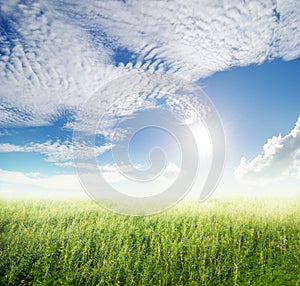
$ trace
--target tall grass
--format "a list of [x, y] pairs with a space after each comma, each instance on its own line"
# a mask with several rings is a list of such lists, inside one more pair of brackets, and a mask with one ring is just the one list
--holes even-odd
[[274, 199], [270, 201], [262, 200], [211, 200], [203, 204], [187, 202], [159, 215], [144, 217], [130, 217], [113, 214], [103, 210], [96, 204], [92, 202], [0, 202], [0, 285], [300, 285], [300, 201], [283, 201]]

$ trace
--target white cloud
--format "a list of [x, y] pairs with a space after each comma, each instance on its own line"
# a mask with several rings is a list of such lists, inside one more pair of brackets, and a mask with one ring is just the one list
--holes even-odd
[[247, 163], [246, 158], [242, 158], [239, 166], [235, 169], [234, 173], [237, 178], [252, 182], [263, 182], [277, 180], [287, 177], [296, 177], [300, 178], [300, 116], [293, 130], [285, 136], [274, 136], [267, 141], [267, 142], [263, 147], [263, 152], [252, 160]]
[[67, 0], [64, 6], [64, 11], [73, 11], [72, 15], [80, 11], [79, 22], [86, 27], [96, 23], [102, 28], [115, 46], [125, 48], [138, 54], [136, 66], [146, 69], [170, 69], [169, 72], [177, 73], [187, 78], [196, 79], [233, 66], [241, 66], [253, 63], [261, 63], [266, 60], [274, 57], [295, 58], [299, 44], [299, 22], [298, 18], [300, 6], [298, 1], [268, 1], [257, 0], [251, 1], [212, 1], [208, 0], [200, 1], [196, 0], [184, 1], [146, 1], [135, 0], [123, 2], [119, 1], [87, 1], [83, 2], [75, 1], [76, 5], [69, 5]]
[[82, 188], [78, 179], [77, 175], [73, 174], [59, 175], [43, 177], [38, 173], [25, 173], [13, 171], [9, 171], [0, 169], [0, 197], [4, 199], [29, 198], [31, 199], [44, 198], [81, 198], [79, 199], [86, 198], [86, 196]]
[[278, 43], [279, 41], [278, 47], [277, 56], [282, 57], [286, 60], [291, 60], [300, 57], [300, 16], [299, 18], [300, 12], [300, 2], [293, 0], [277, 0], [277, 9], [280, 14], [280, 19], [278, 31]]
[[[101, 87], [110, 81], [135, 69], [164, 71], [177, 74], [189, 79], [197, 79], [234, 66], [242, 66], [279, 57], [289, 60], [300, 56], [300, 35], [299, 26], [300, 2], [291, 0], [215, 1], [204, 0], [176, 1], [97, 1], [74, 1], [32, 1], [25, 4], [20, 1], [6, 1], [1, 4], [1, 17], [7, 25], [1, 26], [0, 65], [0, 112], [0, 126], [38, 126], [50, 124], [52, 119], [58, 114], [61, 108], [76, 109]], [[116, 67], [113, 60], [115, 53], [119, 48], [127, 50], [137, 56], [127, 63], [128, 60]]]
[[[58, 141], [54, 142], [49, 141], [42, 143], [33, 143], [33, 142], [23, 146], [6, 143], [0, 144], [0, 153], [22, 152], [31, 153], [33, 152], [41, 154], [45, 156], [45, 161], [49, 162], [61, 167], [74, 166], [73, 159], [73, 147], [74, 147], [72, 143], [68, 141], [62, 142]], [[82, 151], [80, 155], [80, 159], [84, 159], [89, 158], [90, 154], [94, 154], [97, 156], [102, 154], [108, 150], [113, 146], [111, 144], [107, 144], [107, 145], [91, 147], [86, 146], [80, 149]]]
[[[75, 126], [74, 141], [87, 142], [91, 139], [90, 135], [95, 133], [103, 135], [107, 141], [113, 144], [122, 142], [126, 144], [126, 138], [128, 139], [134, 133], [129, 133], [140, 128], [142, 123], [146, 125], [152, 124], [168, 129], [174, 124], [179, 121], [186, 124], [199, 123], [199, 121], [206, 119], [207, 114], [213, 111], [206, 97], [199, 88], [180, 78], [167, 75], [157, 75], [147, 76], [146, 73], [140, 72], [112, 82], [101, 91], [101, 96], [98, 94], [90, 99], [82, 108], [75, 125], [68, 125], [65, 127], [70, 127]], [[164, 121], [158, 121], [159, 116], [162, 116], [164, 111]], [[176, 119], [169, 116], [169, 114], [173, 114]], [[187, 118], [190, 122], [185, 122]], [[160, 108], [164, 108], [163, 112]]]
[[59, 175], [46, 177], [42, 177], [39, 173], [25, 173], [12, 171], [2, 170], [0, 168], [0, 181], [5, 182], [17, 184], [31, 185], [46, 188], [56, 190], [54, 189], [71, 190], [78, 190], [80, 185], [76, 175], [69, 174], [67, 175]]
[[43, 1], [24, 4], [8, 1], [1, 3], [3, 22], [7, 21], [4, 32], [1, 37], [0, 54], [0, 81], [1, 89], [0, 93], [1, 99], [0, 110], [1, 108], [0, 125], [9, 126], [28, 126], [47, 125], [58, 113], [61, 108], [77, 108], [104, 83], [118, 76], [119, 69], [107, 64], [109, 54], [107, 49], [99, 45], [96, 51], [91, 49], [86, 32], [71, 24], [54, 10], [49, 3]]
[[[22, 196], [30, 196], [33, 198], [42, 196], [43, 197], [50, 196], [48, 197], [63, 196], [72, 197], [83, 196], [84, 194], [83, 188], [80, 183], [77, 174], [72, 174], [49, 176], [44, 177], [37, 173], [27, 173], [3, 170], [0, 169], [0, 186], [1, 184], [0, 196], [7, 197]], [[138, 196], [147, 196], [162, 192], [175, 180], [179, 172], [179, 168], [175, 164], [170, 164], [165, 169], [161, 177], [146, 184], [133, 182], [123, 177], [116, 167], [117, 166], [109, 165], [102, 166], [100, 169], [106, 181], [119, 191], [129, 195]]]

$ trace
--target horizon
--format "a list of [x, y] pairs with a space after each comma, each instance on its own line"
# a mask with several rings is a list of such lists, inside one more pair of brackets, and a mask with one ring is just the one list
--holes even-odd
[[[219, 170], [212, 170], [215, 182], [211, 184], [212, 196], [205, 194], [204, 198], [233, 197], [298, 197], [300, 193], [300, 80], [299, 19], [295, 16], [300, 9], [296, 2], [276, 1], [222, 4], [215, 2], [192, 3], [191, 8], [178, 2], [149, 4], [149, 11], [139, 2], [114, 2], [102, 3], [86, 2], [84, 7], [79, 3], [57, 2], [49, 3], [38, 1], [27, 3], [15, 1], [1, 5], [0, 84], [1, 109], [0, 126], [0, 198], [4, 200], [14, 198], [86, 198], [86, 184], [80, 176], [87, 170], [99, 171], [109, 185], [126, 195], [136, 197], [154, 196], [173, 186], [182, 171], [184, 158], [182, 143], [175, 132], [174, 119], [161, 120], [156, 129], [151, 125], [159, 115], [146, 115], [147, 110], [167, 110], [173, 112], [191, 131], [198, 149], [186, 161], [197, 159], [198, 172], [179, 180], [182, 186], [186, 186], [187, 198], [199, 199], [215, 157], [219, 156]], [[209, 127], [217, 122], [206, 122], [201, 103], [211, 104], [215, 118], [219, 118], [224, 132], [225, 146], [215, 147], [216, 142]], [[74, 134], [85, 134], [96, 121], [93, 147]], [[172, 86], [172, 76], [185, 87], [196, 89], [190, 94], [185, 94]], [[164, 161], [155, 161], [161, 154], [151, 157], [152, 151], [156, 148], [164, 151]], [[133, 134], [130, 147], [123, 138], [135, 128], [142, 131]], [[85, 105], [97, 95], [98, 109]], [[80, 122], [84, 108], [90, 112], [85, 120], [88, 127]], [[120, 153], [125, 144], [128, 148], [126, 158]], [[140, 125], [145, 118], [150, 122], [144, 129]], [[183, 8], [184, 13], [175, 17], [174, 11]], [[148, 78], [154, 89], [146, 90]], [[222, 168], [223, 147], [225, 150], [225, 162]], [[152, 170], [155, 162], [163, 165]], [[122, 98], [122, 89], [129, 94]], [[133, 81], [141, 75], [140, 82]], [[162, 82], [153, 83], [161, 77]], [[103, 122], [97, 119], [101, 114]], [[81, 144], [86, 144], [83, 151]]]

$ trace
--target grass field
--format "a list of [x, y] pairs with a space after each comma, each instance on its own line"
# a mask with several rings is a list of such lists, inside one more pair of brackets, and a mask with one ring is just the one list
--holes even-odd
[[281, 285], [300, 285], [300, 200], [252, 200], [210, 200], [204, 203], [186, 202], [159, 215], [146, 217], [130, 217], [113, 214], [102, 209], [93, 202], [0, 202], [0, 285]]

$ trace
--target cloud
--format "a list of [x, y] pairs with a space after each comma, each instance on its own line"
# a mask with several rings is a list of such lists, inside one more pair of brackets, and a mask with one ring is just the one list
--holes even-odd
[[246, 158], [242, 158], [239, 166], [234, 171], [235, 176], [240, 179], [253, 182], [263, 182], [277, 180], [289, 177], [295, 177], [300, 178], [300, 116], [293, 130], [285, 136], [274, 136], [268, 140], [266, 144], [263, 147], [263, 152], [252, 160], [247, 162]]
[[43, 126], [49, 124], [62, 108], [76, 111], [86, 100], [104, 85], [112, 80], [135, 70], [143, 70], [176, 74], [190, 80], [195, 80], [234, 66], [242, 66], [282, 57], [287, 61], [300, 56], [300, 26], [299, 21], [300, 6], [299, 1], [286, 0], [220, 1], [201, 1], [191, 0], [186, 2], [178, 1], [75, 1], [36, 1], [1, 1], [0, 40], [0, 126]]
[[0, 57], [0, 81], [1, 89], [0, 94], [1, 98], [0, 111], [1, 109], [0, 126], [43, 126], [51, 123], [51, 119], [57, 115], [62, 108], [77, 108], [104, 83], [118, 76], [118, 68], [106, 64], [109, 58], [108, 50], [98, 44], [97, 51], [90, 47], [86, 32], [71, 24], [62, 16], [57, 14], [49, 4], [43, 1], [33, 1], [23, 5], [21, 1], [7, 1], [1, 4], [1, 19], [0, 24], [1, 34]]
[[179, 1], [134, 1], [90, 1], [69, 3], [69, 1], [64, 2], [63, 12], [72, 15], [76, 14], [78, 21], [87, 29], [92, 26], [98, 27], [98, 32], [104, 33], [114, 49], [121, 48], [132, 52], [134, 56], [131, 62], [134, 67], [141, 67], [145, 69], [166, 71], [179, 74], [185, 78], [194, 79], [207, 76], [217, 71], [227, 69], [233, 66], [241, 66], [258, 63], [278, 57], [289, 59], [299, 56], [299, 21], [297, 16], [300, 6], [297, 1], [258, 1], [214, 1], [206, 0], [202, 1], [192, 0], [183, 2]]
[[277, 13], [279, 19], [278, 34], [277, 38], [278, 42], [278, 48], [276, 56], [281, 57], [286, 60], [292, 60], [298, 58], [300, 55], [300, 21], [299, 17], [300, 11], [300, 5], [299, 1], [289, 0], [277, 0]]
[[76, 190], [80, 189], [80, 185], [76, 175], [69, 175], [71, 174], [63, 175], [59, 175], [46, 177], [42, 177], [39, 173], [25, 173], [12, 171], [2, 170], [0, 168], [0, 181], [8, 183], [29, 185], [51, 189], [56, 190], [54, 189], [67, 190]]
[[[36, 198], [41, 196], [44, 197], [51, 197], [62, 196], [71, 198], [78, 197], [84, 197], [84, 192], [79, 180], [78, 174], [72, 174], [49, 176], [42, 176], [38, 173], [27, 173], [4, 170], [0, 169], [0, 183], [1, 185], [0, 196], [5, 197], [28, 197]], [[154, 192], [157, 193], [161, 192], [167, 188], [176, 178], [179, 172], [179, 168], [173, 164], [169, 164], [166, 168], [161, 177], [153, 181], [143, 185], [143, 190], [141, 194], [141, 183], [137, 183], [129, 180], [123, 177], [115, 166], [111, 165], [105, 165], [100, 168], [106, 181], [119, 191], [134, 196], [142, 196], [153, 195]]]
[[[33, 152], [41, 154], [45, 156], [45, 161], [48, 162], [53, 163], [58, 166], [64, 167], [71, 166], [75, 166], [73, 162], [73, 149], [74, 147], [72, 143], [68, 141], [62, 142], [58, 141], [54, 142], [48, 141], [43, 143], [33, 143], [33, 142], [23, 146], [6, 143], [0, 144], [0, 153], [22, 152], [31, 153]], [[102, 154], [108, 150], [113, 146], [110, 144], [105, 144], [107, 145], [91, 147], [86, 146], [83, 148], [81, 148], [82, 151], [80, 155], [80, 159], [89, 158], [90, 154], [94, 154], [98, 156]]]
[[77, 175], [73, 174], [59, 175], [43, 177], [38, 173], [25, 173], [13, 171], [9, 171], [0, 169], [0, 197], [7, 199], [28, 198], [32, 199], [45, 198], [49, 199], [57, 198], [80, 199], [87, 198], [82, 188], [78, 179]]

